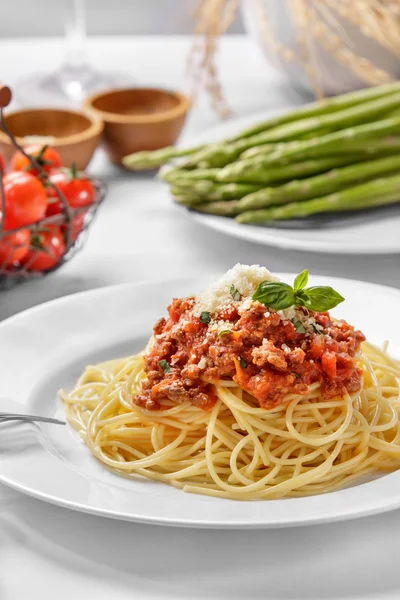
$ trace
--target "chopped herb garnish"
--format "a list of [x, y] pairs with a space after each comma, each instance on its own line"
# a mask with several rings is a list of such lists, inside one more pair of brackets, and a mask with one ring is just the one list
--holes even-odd
[[165, 374], [170, 372], [171, 371], [171, 367], [169, 363], [164, 359], [163, 359], [158, 362], [159, 366], [161, 367]]
[[300, 320], [293, 319], [292, 322], [295, 328], [296, 332], [301, 333], [306, 333], [306, 330], [303, 324]]
[[301, 377], [298, 373], [294, 372], [292, 372], [292, 376], [293, 375], [297, 378], [301, 379]]
[[294, 283], [294, 287], [282, 282], [264, 281], [259, 284], [252, 298], [269, 307], [278, 310], [283, 310], [292, 306], [297, 306], [304, 307], [315, 312], [325, 312], [335, 307], [340, 303], [344, 301], [343, 297], [331, 287], [327, 286], [316, 286], [305, 288], [308, 280], [308, 271], [306, 270], [297, 276]]
[[313, 328], [315, 332], [320, 334], [321, 332], [319, 328], [314, 324], [312, 324], [312, 328]]
[[239, 357], [239, 362], [241, 367], [245, 369], [246, 368], [248, 367], [248, 364], [246, 360], [241, 357]]
[[233, 283], [230, 288], [230, 294], [235, 301], [239, 301], [241, 299], [241, 295], [240, 293], [234, 285]]
[[220, 331], [217, 337], [217, 340], [223, 336], [224, 335], [233, 333], [232, 332], [232, 331], [228, 329]]
[[209, 312], [203, 311], [200, 315], [200, 321], [205, 324], [209, 324], [211, 320], [211, 313]]

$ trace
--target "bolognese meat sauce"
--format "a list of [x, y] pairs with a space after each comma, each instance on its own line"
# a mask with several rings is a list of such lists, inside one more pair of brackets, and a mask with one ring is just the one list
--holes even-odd
[[203, 312], [197, 316], [195, 309], [195, 298], [174, 299], [168, 309], [169, 316], [158, 321], [154, 328], [154, 344], [144, 358], [145, 370], [147, 377], [142, 384], [142, 393], [135, 397], [135, 402], [147, 408], [158, 408], [163, 401], [168, 400], [177, 403], [188, 401], [205, 410], [210, 409], [216, 402], [215, 386], [221, 379], [233, 380], [244, 390], [256, 398], [260, 406], [269, 409], [284, 401], [286, 394], [308, 394], [310, 384], [319, 383], [322, 397], [326, 399], [358, 391], [361, 387], [361, 372], [356, 363], [356, 357], [365, 338], [363, 334], [344, 321], [331, 318], [328, 312], [312, 312], [304, 308], [296, 308], [298, 318], [289, 319], [279, 311], [274, 311], [259, 302], [248, 298], [226, 304], [215, 313]]

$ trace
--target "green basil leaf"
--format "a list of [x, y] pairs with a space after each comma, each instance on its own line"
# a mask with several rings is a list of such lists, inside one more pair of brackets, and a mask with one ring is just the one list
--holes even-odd
[[308, 273], [308, 269], [304, 269], [295, 279], [294, 282], [294, 287], [295, 291], [297, 291], [303, 289], [307, 285], [309, 272]]
[[219, 333], [217, 337], [217, 340], [222, 337], [222, 336], [227, 334], [231, 334], [232, 332], [231, 330], [227, 329], [228, 330], [223, 330], [220, 332]]
[[306, 305], [305, 300], [306, 302], [307, 297], [305, 292], [304, 294], [303, 291], [299, 291], [295, 292], [295, 305], [301, 307], [305, 307]]
[[295, 304], [295, 296], [293, 288], [289, 285], [281, 282], [274, 282], [264, 281], [259, 284], [256, 291], [252, 297], [253, 300], [257, 300], [268, 307], [279, 310], [287, 308]]
[[307, 288], [296, 293], [296, 305], [304, 306], [310, 310], [318, 312], [325, 312], [335, 307], [339, 304], [344, 301], [344, 298], [330, 286], [317, 286], [313, 287]]
[[293, 319], [292, 322], [295, 328], [296, 332], [301, 333], [306, 333], [306, 330], [303, 324], [300, 320]]
[[171, 367], [169, 363], [164, 359], [163, 359], [158, 362], [159, 366], [161, 367], [165, 374], [170, 372], [171, 371]]
[[211, 320], [211, 313], [209, 312], [203, 311], [200, 315], [200, 321], [205, 324], [209, 324]]
[[239, 357], [239, 361], [240, 365], [243, 369], [246, 369], [248, 366], [248, 364], [246, 360], [241, 357]]
[[234, 285], [233, 283], [230, 288], [230, 294], [235, 301], [239, 301], [241, 299], [241, 295], [240, 293]]

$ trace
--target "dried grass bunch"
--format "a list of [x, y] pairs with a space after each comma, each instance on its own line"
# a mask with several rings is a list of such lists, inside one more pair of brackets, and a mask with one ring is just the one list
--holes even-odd
[[[299, 54], [288, 48], [277, 39], [271, 26], [271, 20], [264, 0], [253, 0], [263, 40], [276, 53], [285, 60], [295, 62], [305, 71], [317, 98], [322, 98], [323, 92], [315, 65], [316, 44], [318, 44], [339, 62], [343, 64], [368, 85], [377, 85], [395, 80], [394, 76], [357, 52], [348, 36], [343, 35], [343, 19], [357, 27], [364, 36], [376, 42], [396, 57], [400, 57], [400, 0], [287, 0], [290, 16], [297, 33]], [[196, 13], [196, 25], [194, 33], [194, 40], [189, 65], [191, 74], [195, 83], [195, 95], [202, 87], [210, 94], [215, 110], [224, 118], [230, 115], [230, 109], [222, 92], [217, 71], [215, 57], [219, 39], [229, 28], [235, 19], [238, 10], [239, 0], [200, 0]]]

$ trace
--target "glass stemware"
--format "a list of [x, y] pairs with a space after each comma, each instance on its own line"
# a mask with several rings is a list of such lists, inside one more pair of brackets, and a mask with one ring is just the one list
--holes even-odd
[[80, 106], [86, 96], [99, 90], [126, 86], [130, 79], [121, 73], [107, 72], [94, 68], [87, 59], [86, 48], [86, 19], [85, 0], [65, 0], [65, 60], [56, 71], [49, 73], [36, 73], [16, 83], [15, 88], [15, 100], [21, 106]]

